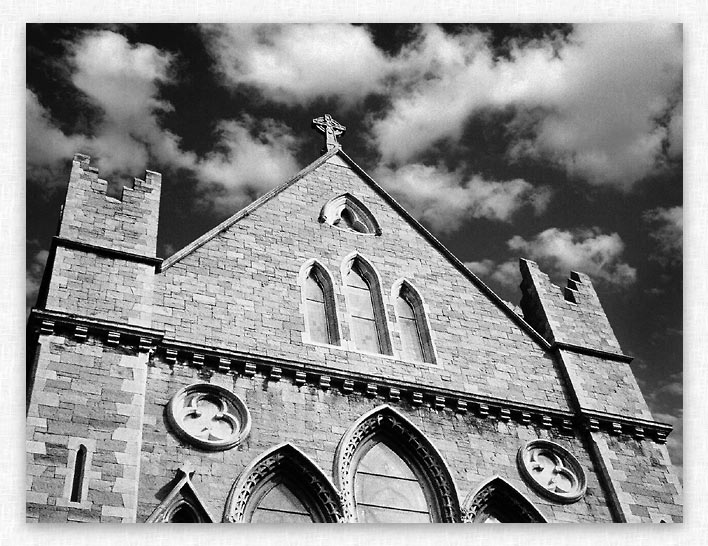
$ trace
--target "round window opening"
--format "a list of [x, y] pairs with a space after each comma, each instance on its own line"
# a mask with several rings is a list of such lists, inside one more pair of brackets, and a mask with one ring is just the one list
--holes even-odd
[[250, 414], [244, 404], [236, 395], [224, 388], [211, 384], [201, 383], [185, 387], [175, 394], [170, 401], [167, 408], [168, 420], [179, 437], [192, 444], [207, 450], [224, 450], [236, 446], [246, 438], [250, 430], [251, 422]]
[[562, 503], [571, 503], [577, 501], [586, 493], [586, 481], [585, 474], [579, 462], [568, 450], [550, 441], [538, 439], [529, 442], [518, 451], [517, 461], [521, 475], [536, 491], [550, 499]]

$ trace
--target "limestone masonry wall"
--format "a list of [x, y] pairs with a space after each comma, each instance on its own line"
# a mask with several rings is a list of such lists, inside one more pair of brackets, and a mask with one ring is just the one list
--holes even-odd
[[[560, 374], [551, 356], [482, 293], [348, 168], [326, 163], [263, 205], [225, 231], [164, 271], [158, 278], [153, 328], [165, 331], [167, 338], [210, 346], [246, 351], [380, 376], [532, 403], [550, 408], [568, 408]], [[375, 267], [380, 277], [394, 357], [383, 357], [332, 346], [303, 343], [304, 321], [300, 306], [299, 271], [305, 262], [316, 257], [332, 276], [342, 339], [351, 340], [341, 269], [344, 259], [357, 251]], [[436, 365], [402, 361], [391, 292], [394, 282], [405, 277], [417, 288], [425, 303], [437, 356]], [[365, 235], [347, 231], [317, 221], [321, 208], [329, 199], [348, 191], [364, 202], [381, 224], [382, 236]]]
[[[267, 449], [283, 442], [290, 442], [311, 458], [328, 477], [332, 479], [335, 450], [344, 433], [362, 414], [388, 401], [380, 397], [370, 398], [358, 393], [345, 395], [337, 389], [322, 390], [310, 385], [297, 386], [286, 380], [271, 382], [259, 374], [252, 378], [215, 373], [211, 375], [178, 363], [172, 367], [156, 359], [148, 369], [139, 496], [138, 521], [146, 520], [167, 493], [166, 485], [174, 479], [180, 466], [187, 460], [197, 469], [192, 481], [214, 517], [221, 519], [229, 491], [243, 469]], [[575, 434], [562, 434], [557, 429], [480, 418], [472, 414], [459, 414], [447, 409], [438, 411], [427, 406], [413, 407], [404, 400], [394, 406], [427, 436], [439, 451], [449, 467], [458, 490], [460, 504], [485, 480], [497, 475], [507, 480], [532, 501], [549, 521], [612, 521], [607, 503], [582, 440]], [[168, 431], [165, 407], [170, 398], [182, 387], [200, 381], [207, 381], [227, 388], [242, 398], [252, 415], [252, 430], [244, 444], [234, 449], [221, 452], [205, 452], [186, 445]], [[530, 489], [519, 475], [516, 459], [518, 448], [535, 437], [550, 439], [570, 449], [577, 457], [588, 477], [588, 491], [582, 500], [573, 504], [553, 504]]]
[[[55, 522], [63, 521], [126, 522], [135, 521], [138, 485], [137, 481], [146, 383], [146, 355], [121, 347], [106, 347], [102, 342], [90, 338], [81, 343], [61, 335], [42, 335], [39, 340], [36, 375], [27, 417], [27, 467], [28, 471], [27, 514], [28, 521]], [[82, 443], [87, 449], [87, 471], [84, 478], [85, 489], [79, 502], [70, 502], [71, 482], [76, 451]]]

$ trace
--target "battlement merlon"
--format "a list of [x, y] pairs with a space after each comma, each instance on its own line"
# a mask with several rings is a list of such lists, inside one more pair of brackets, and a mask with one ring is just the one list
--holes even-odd
[[621, 348], [602, 306], [589, 276], [578, 272], [571, 272], [565, 287], [562, 288], [553, 283], [534, 261], [524, 259], [520, 260], [522, 298], [520, 305], [526, 321], [532, 326], [550, 343], [562, 343], [615, 354], [622, 354]]
[[74, 241], [150, 257], [154, 257], [156, 252], [161, 186], [161, 174], [147, 169], [144, 181], [135, 177], [132, 187], [124, 186], [120, 200], [107, 195], [107, 181], [100, 178], [98, 169], [90, 165], [90, 156], [78, 152], [73, 159], [71, 172], [59, 230], [60, 237]]

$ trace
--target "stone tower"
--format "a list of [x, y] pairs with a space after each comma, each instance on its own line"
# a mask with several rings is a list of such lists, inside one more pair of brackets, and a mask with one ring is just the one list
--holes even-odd
[[327, 115], [312, 121], [325, 136], [324, 154], [292, 178], [165, 260], [155, 257], [161, 176], [150, 171], [117, 199], [106, 196], [106, 185], [85, 155], [75, 155], [58, 235], [54, 238], [40, 297], [28, 323], [27, 516], [30, 521], [214, 522], [309, 521], [574, 522], [681, 521], [680, 486], [663, 443], [670, 429], [652, 418], [588, 276], [573, 271], [565, 288], [554, 286], [534, 262], [522, 260], [521, 314], [517, 314], [402, 208], [343, 151], [338, 139], [346, 129]]

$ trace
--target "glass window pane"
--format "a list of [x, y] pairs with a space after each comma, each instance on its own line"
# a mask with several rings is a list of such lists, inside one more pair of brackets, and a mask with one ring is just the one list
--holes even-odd
[[415, 319], [401, 318], [399, 316], [399, 332], [401, 337], [403, 358], [418, 362], [424, 361], [421, 341], [417, 325]]
[[386, 507], [423, 511], [427, 512], [427, 503], [419, 482], [398, 478], [374, 475], [358, 472], [356, 476], [355, 487], [357, 502]]
[[369, 286], [361, 275], [357, 272], [357, 266], [353, 266], [348, 274], [346, 279], [346, 283], [348, 286], [360, 288], [364, 289], [369, 290]]
[[431, 521], [430, 517], [428, 513], [414, 512], [410, 512], [392, 509], [382, 508], [363, 505], [357, 506], [358, 517], [358, 521], [364, 523], [427, 523]]
[[352, 316], [355, 316], [372, 319], [374, 318], [373, 306], [370, 292], [368, 289], [364, 289], [349, 287], [347, 291], [349, 311]]
[[373, 320], [351, 316], [351, 322], [352, 338], [357, 349], [375, 353], [380, 353], [380, 348], [375, 320]]
[[372, 447], [365, 455], [360, 462], [357, 471], [411, 479], [416, 479], [415, 475], [407, 464], [392, 450], [384, 442], [379, 442]]
[[399, 317], [412, 319], [416, 318], [412, 306], [403, 297], [399, 295], [396, 300], [396, 311]]
[[328, 325], [327, 321], [325, 304], [322, 302], [316, 302], [307, 300], [306, 303], [306, 313], [307, 327], [311, 341], [326, 343], [330, 342], [328, 330]]
[[306, 299], [315, 301], [320, 302], [324, 302], [324, 297], [323, 290], [320, 284], [313, 277], [312, 272], [307, 278], [305, 282], [305, 295]]
[[275, 511], [268, 509], [262, 509], [258, 508], [253, 514], [251, 521], [253, 523], [313, 523], [312, 517], [308, 514], [300, 514], [285, 512]]
[[263, 498], [259, 504], [259, 508], [267, 508], [299, 513], [308, 514], [307, 510], [296, 496], [290, 490], [287, 486], [280, 484], [272, 488]]

